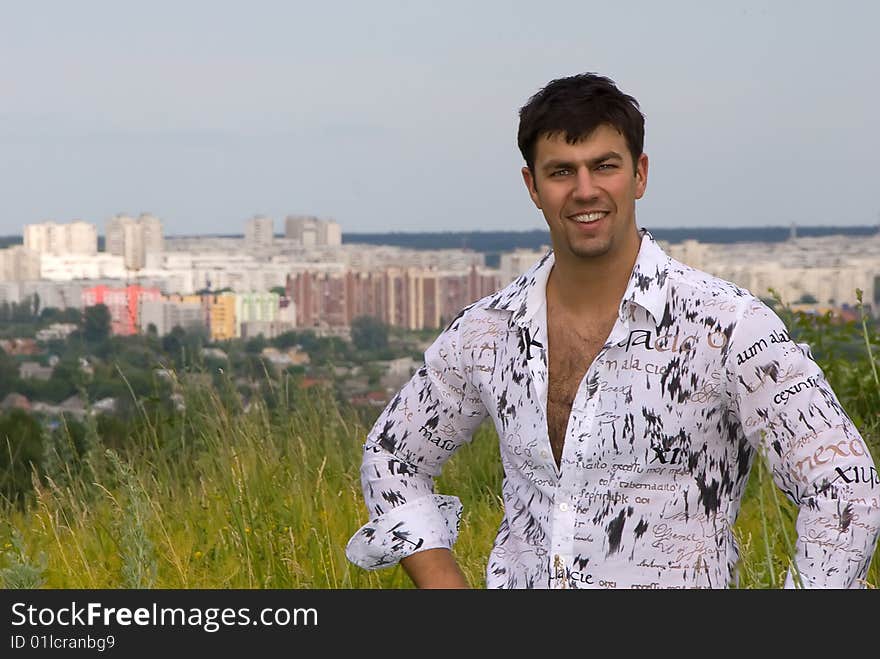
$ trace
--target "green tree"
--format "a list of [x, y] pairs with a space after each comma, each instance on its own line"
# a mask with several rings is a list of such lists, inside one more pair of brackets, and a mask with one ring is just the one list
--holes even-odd
[[247, 340], [245, 344], [245, 352], [253, 354], [260, 354], [264, 348], [266, 348], [269, 344], [264, 335], [259, 333], [258, 335]]
[[357, 350], [373, 352], [386, 350], [388, 346], [388, 327], [379, 320], [371, 316], [360, 316], [353, 319], [351, 325], [351, 331], [352, 341]]
[[272, 345], [280, 349], [287, 349], [299, 344], [300, 342], [300, 338], [296, 331], [288, 331], [279, 335], [270, 341]]
[[9, 393], [14, 391], [14, 387], [18, 384], [18, 365], [15, 359], [0, 348], [0, 399], [4, 398]]
[[23, 502], [24, 498], [32, 489], [31, 474], [33, 469], [39, 469], [43, 453], [43, 437], [40, 424], [24, 410], [14, 410], [0, 418], [0, 495], [12, 501]]
[[108, 307], [102, 303], [86, 308], [83, 315], [83, 332], [85, 340], [91, 343], [100, 343], [106, 340], [110, 336], [111, 328], [111, 315]]

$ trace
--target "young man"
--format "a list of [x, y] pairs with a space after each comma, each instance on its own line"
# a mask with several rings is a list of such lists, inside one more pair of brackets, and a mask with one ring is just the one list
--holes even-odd
[[354, 534], [346, 549], [350, 561], [370, 570], [401, 563], [417, 587], [468, 587], [450, 551], [457, 537], [461, 508], [458, 497], [435, 495], [432, 481], [455, 450], [466, 442], [488, 413], [497, 429], [504, 472], [504, 515], [487, 567], [488, 588], [719, 588], [730, 584], [739, 554], [731, 532], [756, 452], [766, 454], [776, 484], [799, 505], [797, 553], [786, 586], [862, 587], [880, 528], [880, 482], [868, 449], [804, 345], [793, 343], [777, 315], [747, 291], [670, 259], [635, 221], [635, 201], [645, 193], [649, 163], [643, 149], [644, 121], [637, 102], [604, 77], [586, 74], [552, 81], [520, 110], [519, 145], [527, 165], [521, 170], [528, 192], [549, 226], [553, 250], [505, 289], [464, 309], [427, 351], [425, 364], [382, 413], [363, 447], [362, 484], [371, 521]]

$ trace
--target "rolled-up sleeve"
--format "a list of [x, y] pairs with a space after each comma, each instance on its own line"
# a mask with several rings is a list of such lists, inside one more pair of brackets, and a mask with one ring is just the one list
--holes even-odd
[[377, 569], [394, 565], [414, 552], [438, 548], [451, 548], [457, 539], [462, 507], [458, 497], [434, 494], [434, 479], [457, 449], [471, 440], [474, 431], [488, 413], [474, 387], [465, 378], [464, 349], [460, 342], [460, 328], [465, 316], [460, 315], [435, 341], [425, 353], [425, 363], [404, 386], [383, 411], [369, 433], [364, 448], [360, 482], [370, 520], [353, 535], [346, 548], [346, 555], [351, 562], [366, 569]]
[[786, 580], [785, 587], [840, 588], [862, 588], [880, 531], [880, 514], [877, 470], [869, 449], [810, 354], [808, 345], [792, 341], [784, 324], [773, 311], [756, 299], [744, 303], [730, 337], [727, 367], [731, 405], [749, 442], [765, 455], [775, 483], [800, 508], [795, 525], [798, 536], [793, 566]]

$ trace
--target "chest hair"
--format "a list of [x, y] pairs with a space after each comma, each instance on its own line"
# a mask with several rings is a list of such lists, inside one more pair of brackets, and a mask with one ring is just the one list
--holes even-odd
[[552, 309], [548, 309], [548, 383], [547, 416], [548, 431], [552, 452], [558, 468], [560, 466], [568, 422], [573, 402], [581, 381], [606, 341], [614, 325], [616, 313], [609, 318], [596, 319], [588, 323], [552, 313]]

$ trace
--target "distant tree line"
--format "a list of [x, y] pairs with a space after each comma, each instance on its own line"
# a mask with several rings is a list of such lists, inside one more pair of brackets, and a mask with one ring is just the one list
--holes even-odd
[[[497, 253], [521, 248], [534, 249], [550, 244], [549, 232], [545, 228], [528, 231], [418, 232], [365, 233], [344, 233], [342, 238], [344, 243], [380, 245], [390, 245], [415, 249], [471, 249], [478, 252]], [[655, 228], [647, 226], [656, 239], [675, 243], [690, 239], [708, 243], [766, 242], [771, 243], [782, 242], [788, 239], [791, 231], [790, 227], [735, 227]], [[878, 232], [878, 226], [853, 226], [843, 227], [821, 226], [796, 226], [798, 237], [818, 237], [830, 235], [871, 236]]]

